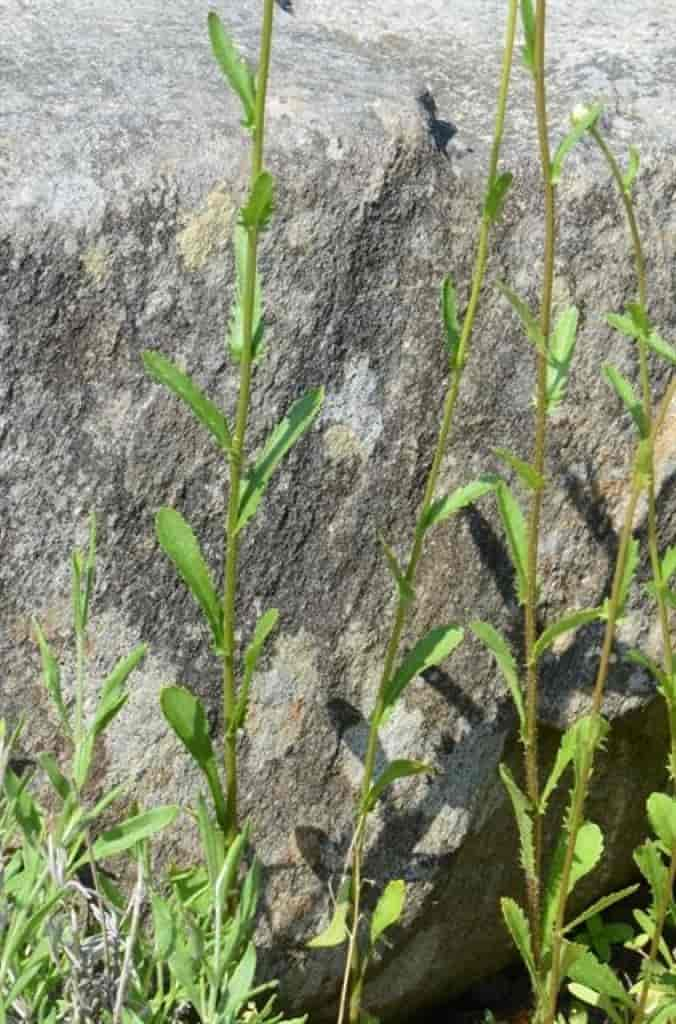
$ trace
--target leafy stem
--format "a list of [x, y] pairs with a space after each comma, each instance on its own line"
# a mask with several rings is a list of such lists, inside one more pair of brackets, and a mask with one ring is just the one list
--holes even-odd
[[[243, 452], [249, 411], [253, 360], [253, 328], [256, 292], [257, 256], [259, 225], [254, 223], [247, 227], [246, 263], [243, 294], [242, 352], [240, 362], [240, 379], [235, 426], [230, 455], [229, 491], [226, 521], [225, 550], [225, 571], [223, 609], [224, 656], [223, 679], [223, 707], [225, 727], [224, 744], [224, 762], [226, 781], [226, 802], [227, 838], [231, 842], [237, 833], [238, 803], [237, 756], [236, 748], [237, 730], [229, 727], [235, 717], [237, 696], [235, 658], [235, 634], [238, 554], [239, 550], [238, 524]], [[251, 183], [252, 190], [263, 167], [265, 104], [270, 63], [274, 0], [265, 0], [256, 94]]]
[[[488, 258], [488, 243], [491, 227], [495, 219], [495, 210], [491, 210], [489, 200], [498, 179], [498, 166], [506, 112], [517, 18], [517, 0], [510, 0], [507, 19], [506, 36], [494, 131], [489, 161], [487, 197], [481, 221], [470, 295], [454, 360], [451, 377], [445, 398], [440, 428], [404, 576], [407, 584], [412, 588], [423, 547], [427, 519], [434, 499], [442, 461], [451, 432], [454, 414], [464, 369], [467, 360]], [[371, 718], [351, 860], [352, 885], [351, 890], [351, 927], [338, 1024], [343, 1024], [350, 974], [352, 978], [353, 989], [349, 1003], [349, 1024], [357, 1024], [360, 1013], [361, 989], [364, 971], [360, 961], [357, 938], [360, 915], [361, 873], [366, 835], [366, 822], [369, 812], [369, 795], [372, 787], [379, 732], [386, 706], [387, 688], [393, 674], [407, 617], [409, 603], [401, 590], [385, 655], [378, 693]]]
[[[534, 470], [543, 479], [546, 452], [548, 349], [548, 341], [551, 328], [554, 261], [556, 238], [555, 213], [555, 194], [550, 172], [551, 162], [548, 129], [545, 77], [545, 48], [546, 0], [538, 0], [535, 18], [534, 73], [537, 132], [544, 187], [545, 215], [544, 269], [540, 314], [540, 331], [545, 345], [537, 350]], [[537, 809], [540, 801], [539, 790], [537, 705], [538, 685], [537, 661], [533, 654], [537, 638], [537, 607], [538, 599], [537, 576], [538, 553], [544, 486], [533, 490], [527, 525], [527, 549], [525, 615], [526, 693], [525, 764], [527, 790], [532, 806]], [[540, 885], [542, 854], [542, 814], [536, 814], [534, 837], [534, 870], [528, 878], [527, 894], [535, 964], [539, 965], [541, 944]]]

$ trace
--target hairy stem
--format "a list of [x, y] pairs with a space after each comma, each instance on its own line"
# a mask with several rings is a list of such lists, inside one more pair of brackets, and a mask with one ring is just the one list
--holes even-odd
[[[407, 604], [399, 599], [385, 655], [378, 693], [371, 718], [351, 860], [352, 880], [352, 897], [350, 943], [346, 960], [345, 977], [351, 974], [357, 988], [350, 999], [349, 1016], [350, 1024], [357, 1024], [360, 1012], [360, 997], [363, 968], [359, 961], [357, 938], [360, 910], [361, 871], [366, 835], [366, 804], [373, 780], [380, 723], [383, 715], [386, 687], [394, 670], [407, 617]], [[455, 364], [444, 403], [441, 424], [405, 572], [406, 580], [413, 586], [423, 547], [425, 517], [434, 499], [442, 461], [451, 432], [454, 413], [464, 369], [467, 360], [488, 257], [488, 242], [492, 220], [485, 210], [481, 223], [469, 301], [463, 323]], [[506, 35], [496, 118], [488, 172], [488, 192], [496, 179], [505, 118], [513, 55], [517, 15], [517, 0], [509, 0]], [[344, 998], [339, 1009], [338, 1024], [342, 1024], [345, 1012]]]
[[[546, 454], [548, 341], [551, 328], [554, 264], [556, 237], [554, 188], [551, 181], [545, 74], [546, 0], [537, 0], [534, 63], [535, 97], [538, 143], [543, 180], [545, 209], [545, 233], [543, 283], [540, 310], [540, 328], [545, 348], [537, 353], [536, 380], [535, 446], [533, 464], [538, 477], [543, 478]], [[538, 678], [537, 663], [533, 653], [537, 638], [537, 617], [538, 595], [537, 569], [544, 487], [538, 487], [533, 494], [527, 524], [527, 581], [525, 613], [526, 698], [525, 765], [527, 793], [533, 808], [537, 809], [540, 801], [540, 788], [538, 758], [538, 727], [537, 716]], [[534, 958], [539, 971], [541, 943], [540, 902], [542, 859], [542, 815], [536, 811], [534, 835], [535, 873], [526, 886]]]
[[[223, 712], [224, 718], [224, 763], [226, 779], [226, 838], [231, 842], [238, 831], [238, 793], [236, 731], [232, 727], [236, 703], [236, 645], [235, 641], [237, 578], [239, 543], [237, 530], [244, 445], [249, 411], [252, 370], [253, 327], [257, 265], [258, 228], [248, 228], [246, 269], [243, 293], [243, 333], [240, 366], [240, 381], [232, 449], [230, 457], [229, 488], [225, 538], [224, 627]], [[270, 62], [274, 0], [265, 0], [257, 86], [251, 181], [252, 187], [263, 168], [265, 103]]]

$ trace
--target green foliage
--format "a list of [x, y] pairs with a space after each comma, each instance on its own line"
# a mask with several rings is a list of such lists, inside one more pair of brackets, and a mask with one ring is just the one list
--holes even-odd
[[445, 330], [445, 343], [450, 369], [455, 368], [461, 337], [461, 326], [458, 318], [457, 303], [457, 297], [452, 279], [448, 275], [442, 283], [441, 292], [441, 308], [442, 318]]
[[463, 630], [452, 624], [431, 630], [405, 657], [397, 670], [384, 688], [381, 723], [389, 716], [395, 704], [409, 683], [427, 669], [440, 664], [461, 642], [464, 635]]
[[232, 435], [224, 415], [203, 393], [194, 383], [190, 377], [159, 352], [145, 351], [143, 355], [143, 362], [146, 370], [157, 382], [166, 386], [189, 407], [195, 416], [207, 429], [212, 435], [221, 449], [230, 454], [232, 447]]
[[209, 36], [213, 52], [221, 70], [233, 91], [240, 99], [244, 114], [243, 125], [252, 132], [255, 128], [255, 106], [256, 90], [254, 76], [246, 62], [237, 51], [235, 46], [216, 13], [212, 11], [208, 16], [208, 26]]
[[420, 530], [425, 531], [450, 517], [462, 509], [467, 507], [485, 495], [495, 491], [501, 479], [493, 474], [485, 474], [477, 480], [454, 491], [451, 495], [443, 497], [432, 502], [420, 519]]
[[589, 107], [574, 111], [572, 118], [572, 127], [558, 146], [552, 161], [550, 172], [550, 180], [553, 185], [559, 184], [565, 160], [572, 150], [589, 130], [595, 126], [599, 119], [603, 109], [601, 104], [594, 104]]
[[521, 738], [525, 736], [526, 717], [521, 685], [515, 660], [504, 637], [492, 626], [488, 623], [476, 620], [470, 623], [470, 627], [479, 640], [489, 649], [494, 656], [507, 684], [518, 714]]
[[546, 410], [549, 414], [562, 402], [565, 396], [577, 339], [578, 310], [574, 307], [569, 307], [559, 316], [550, 339], [547, 354]]
[[379, 533], [378, 538], [384, 553], [388, 567], [396, 586], [400, 602], [404, 605], [412, 603], [414, 599], [414, 591], [399, 563], [399, 562], [394, 552], [385, 540], [383, 536]]
[[520, 505], [508, 485], [503, 480], [496, 490], [498, 507], [507, 539], [510, 556], [515, 571], [518, 597], [521, 604], [525, 603], [527, 596], [527, 542], [526, 523]]

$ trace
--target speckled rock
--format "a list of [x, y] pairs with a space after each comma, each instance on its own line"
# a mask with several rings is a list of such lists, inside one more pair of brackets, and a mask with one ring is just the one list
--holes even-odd
[[[371, 706], [394, 600], [375, 529], [404, 552], [428, 467], [446, 380], [438, 317], [438, 282], [450, 270], [466, 298], [493, 110], [503, 4], [493, 0], [385, 2], [375, 5], [297, 0], [293, 19], [279, 13], [270, 104], [269, 165], [280, 180], [278, 214], [262, 251], [270, 353], [255, 374], [251, 440], [257, 446], [293, 398], [308, 386], [326, 386], [323, 415], [276, 476], [243, 545], [240, 608], [243, 638], [264, 607], [281, 609], [281, 627], [256, 678], [249, 734], [242, 742], [242, 795], [267, 872], [260, 936], [265, 971], [281, 976], [284, 998], [295, 1006], [326, 1012], [338, 992], [339, 956], [305, 950], [304, 943], [327, 918], [327, 885], [345, 858]], [[0, 128], [0, 605], [1, 710], [12, 720], [29, 708], [28, 750], [52, 746], [56, 730], [41, 689], [29, 617], [37, 614], [58, 652], [69, 644], [69, 549], [84, 538], [88, 511], [96, 508], [101, 526], [101, 559], [92, 654], [95, 679], [138, 640], [152, 645], [118, 726], [102, 751], [99, 778], [130, 781], [139, 800], [189, 802], [199, 782], [157, 712], [159, 686], [177, 679], [202, 696], [219, 735], [219, 673], [195, 608], [159, 550], [151, 526], [157, 506], [173, 503], [190, 519], [217, 574], [220, 570], [224, 481], [218, 458], [188, 414], [143, 375], [140, 352], [155, 347], [181, 362], [209, 393], [231, 410], [237, 383], [222, 346], [233, 274], [229, 237], [246, 178], [247, 154], [235, 106], [209, 57], [202, 2], [44, 0], [38, 7], [6, 0], [0, 15], [5, 60]], [[400, 783], [372, 829], [366, 872], [374, 880], [404, 875], [410, 892], [405, 921], [367, 990], [370, 1007], [392, 1018], [495, 971], [512, 954], [498, 914], [498, 896], [520, 890], [511, 813], [495, 771], [500, 760], [518, 761], [513, 712], [494, 666], [469, 640], [440, 668], [412, 686], [383, 734], [380, 757], [419, 756], [435, 764], [436, 775]], [[582, 146], [561, 189], [555, 300], [580, 306], [581, 332], [569, 398], [553, 424], [542, 558], [543, 618], [599, 601], [607, 590], [626, 493], [632, 431], [599, 374], [605, 360], [634, 376], [631, 347], [605, 326], [600, 314], [620, 307], [635, 287], [619, 204], [593, 154]], [[674, 5], [645, 0], [640, 21], [628, 0], [602, 11], [588, 0], [552, 10], [552, 123], [558, 137], [574, 101], [607, 99], [610, 137], [623, 150], [632, 135], [645, 151], [637, 195], [651, 277], [651, 311], [667, 336], [673, 331], [676, 165], [673, 156]], [[531, 443], [532, 353], [492, 282], [499, 276], [536, 301], [542, 235], [529, 80], [517, 71], [505, 160], [516, 181], [494, 239], [485, 296], [441, 484], [446, 491], [497, 465], [491, 450], [501, 444], [525, 455]], [[614, 731], [598, 772], [589, 812], [606, 830], [607, 857], [583, 897], [627, 880], [633, 845], [643, 833], [645, 794], [663, 781], [665, 744], [662, 711], [644, 674], [615, 662], [606, 703]], [[490, 500], [430, 535], [406, 642], [433, 625], [481, 615], [519, 639], [521, 625], [511, 572], [494, 509]], [[545, 662], [543, 759], [551, 758], [558, 731], [584, 707], [599, 650], [600, 632], [590, 626]], [[675, 541], [674, 409], [658, 442], [661, 543]], [[636, 603], [617, 644], [656, 641], [647, 609]], [[446, 127], [441, 150], [414, 100], [427, 83]], [[255, 43], [255, 16], [241, 5], [230, 24], [249, 54]], [[195, 847], [192, 834], [176, 832], [166, 839], [162, 856], [188, 858]], [[654, 367], [658, 390], [666, 384], [665, 368]]]

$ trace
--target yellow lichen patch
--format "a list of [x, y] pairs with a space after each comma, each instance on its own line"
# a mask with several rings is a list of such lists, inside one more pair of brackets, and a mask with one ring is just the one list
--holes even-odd
[[328, 428], [324, 436], [324, 442], [329, 459], [333, 462], [340, 462], [355, 455], [362, 459], [366, 456], [363, 447], [359, 439], [351, 429], [343, 424], [336, 424]]
[[101, 284], [107, 275], [108, 269], [108, 253], [104, 244], [100, 243], [87, 248], [81, 257], [81, 262], [86, 274], [92, 278], [97, 284]]
[[214, 252], [218, 251], [228, 238], [235, 205], [231, 196], [223, 186], [211, 191], [207, 198], [206, 206], [196, 213], [184, 214], [182, 219], [184, 226], [177, 236], [177, 246], [187, 268], [192, 271], [201, 269], [208, 261]]

